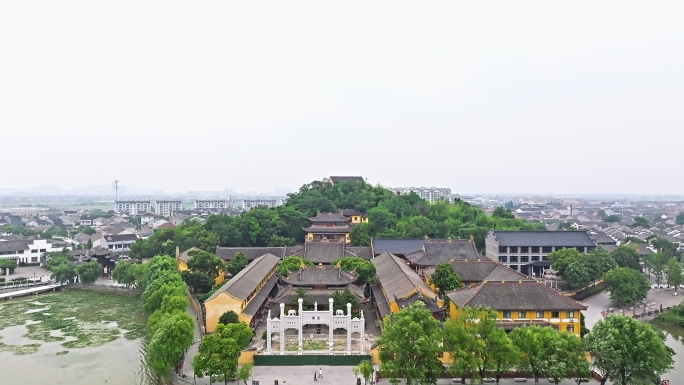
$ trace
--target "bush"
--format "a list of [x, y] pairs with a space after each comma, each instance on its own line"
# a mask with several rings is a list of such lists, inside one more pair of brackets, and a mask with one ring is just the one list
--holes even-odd
[[5, 282], [5, 278], [4, 277], [0, 277], [0, 282]]

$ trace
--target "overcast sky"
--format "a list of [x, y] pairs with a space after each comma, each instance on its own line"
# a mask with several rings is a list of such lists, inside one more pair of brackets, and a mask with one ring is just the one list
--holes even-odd
[[3, 1], [0, 6], [0, 188], [54, 185], [66, 188], [108, 184], [115, 178], [127, 186], [168, 191], [206, 190], [265, 191], [298, 186], [329, 175], [360, 175], [386, 186], [447, 186], [457, 193], [684, 193], [680, 172], [684, 134], [684, 2], [582, 2], [565, 5], [557, 2], [478, 2], [474, 6], [453, 2], [251, 2], [91, 1]]

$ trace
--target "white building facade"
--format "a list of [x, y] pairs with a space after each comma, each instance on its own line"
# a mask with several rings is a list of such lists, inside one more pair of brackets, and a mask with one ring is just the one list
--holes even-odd
[[47, 240], [43, 239], [6, 240], [0, 239], [0, 259], [15, 259], [17, 263], [21, 262], [28, 263], [36, 263], [40, 262], [40, 257], [46, 252], [60, 252], [62, 249], [58, 247], [54, 247], [52, 243]]
[[115, 211], [118, 213], [125, 213], [134, 215], [142, 214], [151, 211], [151, 201], [133, 200], [125, 200], [123, 201], [117, 201], [115, 205]]
[[195, 210], [210, 209], [225, 209], [229, 207], [227, 200], [223, 199], [217, 200], [195, 200], [194, 207]]
[[242, 199], [242, 208], [245, 212], [253, 208], [261, 206], [265, 206], [270, 208], [274, 208], [283, 204], [283, 201], [280, 199], [266, 199], [246, 200]]
[[156, 200], [155, 203], [155, 214], [162, 216], [169, 216], [173, 215], [173, 213], [177, 211], [182, 210], [182, 205], [181, 200]]
[[387, 188], [391, 191], [397, 195], [403, 195], [408, 194], [412, 192], [431, 203], [433, 203], [440, 199], [444, 199], [452, 203], [457, 199], [459, 199], [459, 195], [453, 194], [449, 188], [425, 187], [400, 187], [396, 188]]

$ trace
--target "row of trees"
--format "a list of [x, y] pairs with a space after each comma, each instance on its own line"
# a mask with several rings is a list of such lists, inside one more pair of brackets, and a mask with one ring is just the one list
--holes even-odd
[[80, 283], [87, 284], [93, 284], [102, 274], [102, 268], [100, 264], [94, 260], [75, 266], [71, 264], [74, 260], [74, 257], [63, 251], [61, 252], [45, 253], [46, 261], [43, 265], [44, 268], [51, 271], [51, 279], [57, 282], [71, 282], [77, 276]]
[[185, 293], [186, 288], [176, 268], [176, 263], [174, 259], [168, 256], [155, 256], [149, 263], [143, 264], [139, 271], [145, 274], [135, 283], [143, 289], [142, 298], [144, 311], [148, 314], [147, 329], [150, 337], [146, 349], [146, 361], [150, 369], [160, 377], [167, 377], [171, 369], [177, 366], [194, 339], [194, 320], [187, 314], [188, 300]]
[[[598, 322], [590, 333], [583, 339], [571, 333], [554, 331], [551, 327], [525, 326], [516, 328], [508, 334], [502, 329], [496, 327], [497, 317], [495, 311], [481, 308], [462, 308], [455, 320], [448, 321], [442, 326], [420, 302], [415, 302], [386, 319], [381, 336], [378, 341], [381, 362], [380, 369], [395, 385], [402, 376], [408, 384], [435, 384], [437, 379], [445, 370], [453, 376], [478, 380], [488, 377], [496, 377], [497, 383], [503, 374], [514, 370], [531, 373], [537, 382], [542, 377], [552, 379], [557, 385], [563, 378], [574, 378], [578, 385], [582, 379], [590, 376], [590, 365], [586, 358], [587, 352], [594, 358], [593, 365], [604, 373], [602, 384], [607, 380], [623, 385], [635, 380], [653, 381], [672, 367], [674, 352], [664, 344], [665, 336], [648, 324], [640, 323], [632, 318], [612, 315]], [[445, 352], [450, 355], [452, 363], [445, 368], [439, 359]]]
[[171, 229], [159, 229], [146, 240], [139, 240], [131, 246], [131, 256], [135, 258], [149, 258], [159, 254], [172, 255], [178, 245], [182, 251], [195, 247], [208, 252], [214, 252], [217, 245], [224, 247], [284, 246], [303, 241], [305, 235], [302, 228], [308, 226], [308, 217], [315, 216], [319, 212], [334, 212], [344, 209], [355, 209], [367, 213], [370, 222], [355, 226], [350, 236], [353, 243], [359, 246], [368, 246], [372, 237], [422, 237], [426, 235], [433, 238], [468, 238], [473, 235], [478, 249], [484, 250], [484, 239], [489, 229], [512, 230], [518, 229], [531, 230], [544, 230], [543, 224], [515, 219], [509, 211], [499, 207], [491, 217], [478, 207], [459, 200], [452, 204], [445, 201], [430, 204], [415, 194], [398, 196], [383, 187], [357, 182], [341, 182], [331, 186], [321, 181], [315, 181], [300, 188], [298, 192], [289, 194], [285, 205], [274, 208], [259, 207], [245, 212], [238, 216], [216, 215], [209, 217], [204, 224], [189, 220]]

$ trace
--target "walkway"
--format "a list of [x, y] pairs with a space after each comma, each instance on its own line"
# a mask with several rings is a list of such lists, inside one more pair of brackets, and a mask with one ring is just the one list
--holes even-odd
[[0, 299], [11, 299], [17, 297], [36, 294], [40, 292], [53, 291], [62, 286], [61, 284], [49, 284], [51, 285], [33, 287], [26, 289], [2, 293], [0, 295]]
[[208, 378], [202, 378], [204, 379], [197, 378], [193, 380], [194, 373], [192, 370], [192, 360], [194, 356], [198, 354], [199, 342], [201, 339], [201, 331], [198, 319], [198, 315], [195, 311], [194, 307], [188, 303], [187, 312], [195, 321], [195, 324], [193, 344], [189, 348], [185, 356], [185, 362], [181, 374], [186, 374], [186, 380], [185, 382], [193, 384], [209, 384]]

